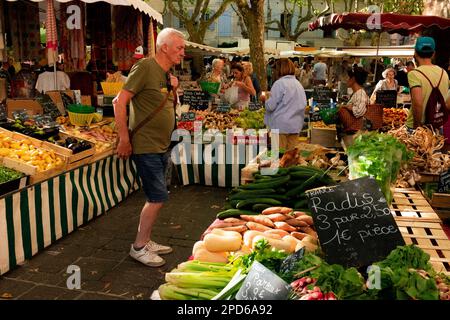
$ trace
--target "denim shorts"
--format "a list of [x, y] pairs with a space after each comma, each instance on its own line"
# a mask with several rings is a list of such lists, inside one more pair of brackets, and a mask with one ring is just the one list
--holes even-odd
[[151, 154], [133, 154], [132, 159], [136, 165], [138, 174], [141, 179], [144, 192], [148, 202], [157, 203], [168, 201], [168, 194], [166, 180], [166, 171], [170, 154], [169, 152], [159, 154], [155, 153]]

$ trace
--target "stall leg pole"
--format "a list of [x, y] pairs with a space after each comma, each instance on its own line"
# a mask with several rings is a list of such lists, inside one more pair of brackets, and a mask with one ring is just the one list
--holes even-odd
[[381, 36], [381, 32], [379, 33], [378, 34], [377, 49], [376, 54], [376, 58], [374, 71], [374, 75], [373, 82], [377, 81], [376, 80], [377, 70], [378, 65], [379, 51]]

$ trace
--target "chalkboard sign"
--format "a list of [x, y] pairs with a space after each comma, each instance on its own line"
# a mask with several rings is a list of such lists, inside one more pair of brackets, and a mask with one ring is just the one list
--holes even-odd
[[310, 113], [309, 117], [310, 121], [310, 122], [314, 122], [321, 121], [322, 119], [322, 118], [319, 111], [317, 111]]
[[296, 267], [296, 263], [302, 259], [304, 255], [305, 249], [301, 248], [283, 260], [283, 261], [280, 268], [280, 273], [288, 273], [295, 269]]
[[376, 103], [379, 104], [383, 105], [383, 107], [388, 108], [396, 108], [397, 106], [397, 91], [393, 90], [381, 90], [376, 92]]
[[61, 112], [60, 111], [52, 100], [49, 95], [45, 94], [43, 94], [36, 97], [36, 101], [40, 104], [43, 110], [43, 114], [48, 115], [54, 120], [55, 119], [60, 116], [61, 116]]
[[258, 102], [249, 102], [248, 109], [250, 111], [256, 111], [262, 108], [262, 105]]
[[439, 177], [438, 188], [438, 192], [443, 193], [450, 191], [450, 170], [449, 170], [446, 172], [442, 173]]
[[236, 300], [287, 300], [291, 286], [283, 280], [277, 275], [260, 263], [255, 261], [252, 266], [240, 289], [236, 295]]
[[201, 91], [197, 90], [184, 90], [183, 95], [183, 104], [187, 104], [190, 105], [190, 108], [196, 110], [206, 110], [209, 106], [210, 96], [208, 92]]
[[341, 183], [335, 186], [316, 189], [307, 192], [308, 202], [326, 261], [331, 264], [339, 264], [349, 267], [360, 267], [367, 266], [376, 261], [383, 260], [394, 248], [405, 244], [400, 232], [383, 195], [375, 179], [367, 177]]
[[337, 96], [337, 91], [333, 91], [333, 90], [327, 87], [315, 87], [313, 93], [313, 100], [319, 103], [329, 104], [331, 98], [332, 99], [336, 102]]
[[216, 111], [218, 112], [225, 113], [229, 113], [231, 109], [231, 105], [223, 103], [221, 103], [217, 105]]
[[194, 112], [186, 112], [181, 114], [181, 121], [195, 121], [196, 117], [196, 113]]

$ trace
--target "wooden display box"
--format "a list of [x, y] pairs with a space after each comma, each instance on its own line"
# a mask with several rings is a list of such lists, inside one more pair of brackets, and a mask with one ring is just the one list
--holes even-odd
[[[86, 140], [83, 141], [87, 141], [92, 147], [90, 149], [74, 154], [72, 150], [46, 141], [44, 143], [47, 147], [53, 150], [57, 153], [63, 155], [67, 157], [67, 162], [65, 170], [71, 170], [79, 167], [86, 164], [90, 163], [91, 159], [95, 153], [95, 144]], [[65, 133], [61, 132], [59, 134], [61, 138], [72, 137]], [[79, 140], [83, 140], [83, 139], [75, 138]]]
[[3, 164], [4, 166], [24, 173], [30, 176], [30, 185], [47, 179], [57, 175], [62, 172], [66, 170], [67, 165], [68, 161], [68, 156], [60, 153], [49, 143], [15, 132], [0, 128], [0, 132], [10, 137], [14, 140], [21, 141], [27, 139], [31, 141], [32, 145], [37, 148], [55, 152], [57, 156], [62, 158], [62, 166], [48, 170], [43, 171], [39, 172], [37, 167], [18, 160], [13, 159], [4, 157], [3, 160]]
[[313, 144], [317, 144], [326, 147], [332, 148], [339, 147], [341, 146], [337, 140], [337, 136], [336, 129], [326, 128], [316, 128], [312, 127], [311, 130], [311, 134], [310, 143]]
[[29, 115], [33, 115], [42, 114], [43, 112], [42, 106], [36, 100], [30, 99], [7, 99], [6, 101], [8, 118], [13, 118], [12, 112], [19, 110], [26, 110], [26, 111]]

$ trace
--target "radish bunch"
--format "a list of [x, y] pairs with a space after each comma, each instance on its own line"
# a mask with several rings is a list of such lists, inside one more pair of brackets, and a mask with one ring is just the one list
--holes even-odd
[[299, 297], [299, 300], [337, 300], [335, 295], [333, 292], [323, 293], [319, 287], [315, 286], [311, 289], [307, 288], [313, 286], [316, 282], [318, 280], [310, 277], [303, 277], [292, 282], [291, 285], [292, 288], [297, 297]]

